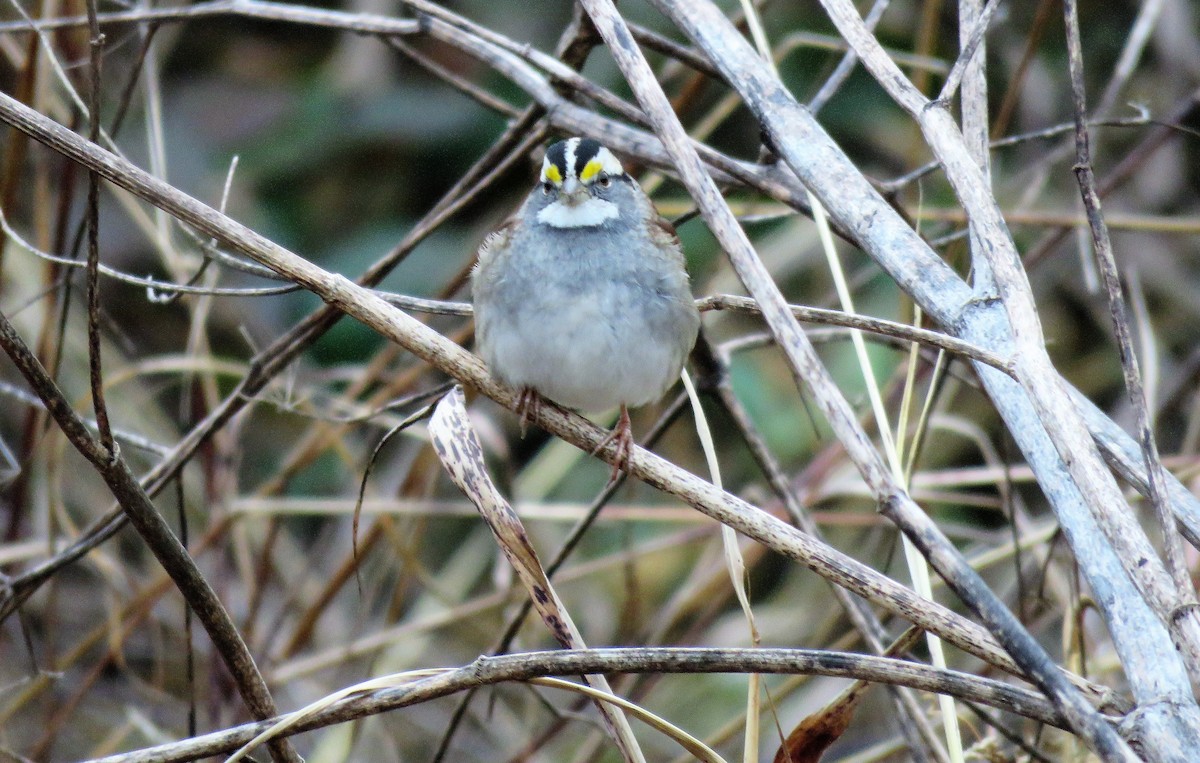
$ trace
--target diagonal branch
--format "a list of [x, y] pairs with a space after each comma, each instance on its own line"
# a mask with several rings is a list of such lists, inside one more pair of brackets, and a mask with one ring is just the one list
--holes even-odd
[[[375, 294], [344, 277], [322, 269], [90, 142], [0, 93], [0, 118], [55, 150], [91, 168], [118, 185], [170, 213], [205, 234], [223, 242], [319, 295], [328, 305], [354, 317], [432, 365], [515, 411], [517, 392], [492, 380], [480, 360], [423, 324], [393, 308]], [[633, 474], [772, 549], [990, 663], [1010, 671], [1018, 670], [987, 630], [967, 621], [939, 604], [917, 597], [912, 591], [863, 564], [815, 540], [739, 498], [644, 450], [636, 449], [632, 461]], [[591, 453], [608, 433], [582, 417], [552, 406], [543, 406], [535, 423], [547, 431]], [[1093, 696], [1102, 697], [1106, 690], [1091, 688]], [[611, 448], [602, 455], [612, 458]]]
[[1127, 393], [1134, 411], [1148, 479], [1149, 497], [1159, 521], [1168, 570], [1180, 591], [1195, 596], [1180, 540], [1167, 500], [1164, 472], [1150, 420], [1144, 388], [1130, 333], [1128, 312], [1122, 292], [1122, 287], [1092, 168], [1089, 132], [1086, 123], [1087, 109], [1083, 75], [1083, 63], [1076, 0], [1064, 0], [1063, 7], [1067, 31], [1068, 58], [1075, 114], [1076, 174], [1092, 237], [1094, 251], [1104, 285], [1119, 351]]
[[[168, 455], [144, 476], [142, 482], [148, 494], [154, 496], [171, 480], [205, 442], [249, 403], [264, 386], [336, 322], [343, 314], [324, 305], [256, 355], [245, 378], [207, 417], [190, 430]], [[359, 281], [365, 286], [374, 286], [447, 219], [475, 199], [482, 190], [490, 186], [543, 138], [543, 131], [530, 120], [526, 123], [520, 120], [476, 162], [394, 249], [367, 270]], [[118, 506], [88, 525], [76, 540], [57, 554], [9, 581], [11, 590], [0, 601], [0, 621], [4, 620], [53, 575], [103, 543], [122, 528], [127, 518]]]
[[[100, 444], [113, 457], [117, 456], [104, 395], [99, 318], [99, 178], [95, 172], [89, 172], [86, 206], [87, 241], [87, 334], [90, 384]], [[89, 139], [95, 144], [100, 134], [101, 66], [104, 42], [97, 20], [96, 0], [87, 0], [90, 61], [88, 111]]]
[[[998, 300], [977, 297], [878, 194], [825, 132], [760, 63], [752, 50], [717, 12], [697, 14], [708, 5], [656, 0], [661, 9], [716, 62], [737, 75], [732, 80], [784, 159], [863, 248], [930, 315], [954, 335], [1000, 352], [1012, 351], [1012, 329]], [[979, 365], [975, 366], [996, 407], [1036, 473], [1076, 553], [1076, 559], [1094, 591], [1135, 692], [1148, 711], [1137, 719], [1149, 728], [1169, 727], [1189, 746], [1199, 745], [1198, 716], [1189, 680], [1162, 620], [1139, 596], [1079, 490], [1066, 479], [1064, 462], [1045, 432], [1037, 402], [1015, 382]], [[907, 107], [923, 103], [864, 26], [852, 8], [838, 3], [839, 23], [853, 28], [848, 36], [882, 83], [899, 89], [894, 97]], [[1126, 472], [1136, 477], [1140, 453], [1129, 437], [1089, 402], [1079, 403], [1097, 433], [1118, 454]], [[1195, 528], [1195, 501], [1177, 480], [1171, 480], [1175, 510], [1185, 526]]]
[[[54, 381], [21, 338], [6, 316], [0, 313], [0, 344], [37, 394], [74, 447], [90, 462], [107, 484], [128, 518], [172, 579], [205, 628], [229, 670], [248, 708], [255, 717], [262, 719], [278, 714], [274, 702], [248, 648], [216, 594], [152, 503], [122, 457], [92, 436]], [[289, 743], [274, 743], [271, 748], [273, 758], [278, 761], [300, 761]]]
[[[1020, 385], [1094, 522], [1147, 603], [1166, 626], [1193, 680], [1200, 680], [1200, 612], [1193, 593], [1178, 590], [1126, 502], [1112, 474], [1103, 461], [1083, 419], [1048, 356], [1030, 284], [997, 203], [983, 178], [982, 170], [970, 155], [962, 135], [943, 104], [928, 102], [889, 59], [848, 0], [823, 0], [823, 4], [846, 39], [859, 51], [867, 67], [897, 103], [916, 120], [968, 215], [974, 233], [989, 244], [982, 249], [991, 267], [1010, 334]], [[1043, 484], [1062, 480], [1048, 474]]]
[[[969, 566], [929, 520], [896, 485], [852, 416], [843, 415], [829, 421], [888, 516], [896, 521], [957, 593], [988, 625], [1028, 674], [1069, 719], [1073, 730], [1107, 760], [1133, 760], [1133, 754], [1061, 675], [1051, 658]], [[792, 149], [805, 135], [829, 143], [768, 68], [754, 56], [747, 43], [711, 3], [688, 3], [686, 9], [676, 0], [657, 0], [656, 5], [712, 57], [729, 82], [735, 82], [750, 106], [756, 110], [775, 105], [774, 114], [783, 118], [762, 124], [780, 156], [803, 180], [818, 179], [824, 190], [852, 188], [874, 200], [877, 195], [843, 158], [819, 168]], [[739, 244], [736, 231], [733, 242], [722, 239], [723, 229], [708, 222], [726, 249], [751, 293], [758, 299], [778, 341], [786, 347], [791, 337], [782, 335], [791, 316], [782, 309], [773, 315], [758, 288], [776, 291], [773, 283], [761, 284], [748, 279], [730, 246]], [[823, 391], [814, 384], [813, 393], [827, 415], [845, 405], [835, 387], [831, 392], [837, 399], [823, 399]], [[844, 211], [841, 216], [843, 225], [870, 235], [880, 219], [856, 220]], [[605, 36], [619, 64], [626, 51], [620, 36]], [[919, 240], [914, 232], [897, 219], [890, 227], [906, 238]], [[665, 117], [659, 129], [682, 131], [682, 127]], [[707, 198], [689, 183], [689, 190], [703, 209]], [[797, 357], [790, 357], [795, 375], [810, 370], [799, 366]], [[853, 177], [838, 177], [835, 172], [845, 166]], [[713, 205], [732, 215], [718, 197]], [[643, 107], [654, 117], [652, 104], [643, 99]], [[679, 160], [689, 160], [681, 143]], [[827, 206], [833, 200], [818, 192]], [[684, 167], [679, 167], [686, 181], [690, 180]], [[631, 79], [629, 67], [623, 67], [627, 78]], [[670, 133], [662, 135], [670, 146]], [[638, 82], [630, 82], [637, 93]]]

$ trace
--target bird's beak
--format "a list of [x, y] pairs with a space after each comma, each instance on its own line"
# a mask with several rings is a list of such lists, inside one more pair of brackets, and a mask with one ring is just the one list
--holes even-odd
[[580, 184], [576, 178], [570, 177], [564, 181], [560, 194], [560, 199], [569, 207], [574, 207], [580, 205], [590, 197], [586, 188]]

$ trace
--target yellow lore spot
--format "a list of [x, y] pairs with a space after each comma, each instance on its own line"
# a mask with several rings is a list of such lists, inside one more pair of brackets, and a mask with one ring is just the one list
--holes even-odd
[[562, 175], [557, 165], [549, 164], [544, 171], [545, 178], [557, 185], [562, 184]]
[[580, 182], [588, 182], [600, 172], [603, 168], [603, 164], [600, 159], [593, 159], [587, 163], [580, 175]]

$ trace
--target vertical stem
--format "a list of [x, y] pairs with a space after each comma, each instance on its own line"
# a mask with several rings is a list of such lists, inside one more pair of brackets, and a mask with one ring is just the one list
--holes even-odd
[[1064, 0], [1063, 5], [1075, 122], [1076, 164], [1074, 168], [1091, 232], [1096, 259], [1105, 289], [1115, 333], [1126, 387], [1133, 408], [1148, 479], [1149, 496], [1162, 533], [1167, 568], [1187, 607], [1198, 606], [1173, 514], [1166, 500], [1165, 478], [1154, 435], [1138, 362], [1131, 340], [1128, 312], [1107, 226], [1104, 220], [1091, 163], [1085, 87], [1083, 80], [1083, 59], [1076, 0]]
[[[97, 173], [89, 170], [86, 207], [88, 256], [87, 261], [87, 324], [90, 382], [98, 432], [101, 444], [112, 458], [115, 447], [103, 394], [103, 381], [99, 327], [99, 296], [98, 191], [99, 179]], [[100, 31], [95, 0], [86, 2], [89, 26], [90, 66], [90, 81], [88, 105], [89, 141], [97, 143], [100, 133], [100, 112], [101, 66], [105, 35]]]

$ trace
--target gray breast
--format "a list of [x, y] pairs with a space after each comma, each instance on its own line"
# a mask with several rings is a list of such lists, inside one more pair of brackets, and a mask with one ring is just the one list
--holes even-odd
[[[491, 370], [504, 381], [516, 387], [530, 386], [562, 405], [595, 412], [621, 404], [640, 405], [656, 399], [674, 382], [695, 339], [697, 324], [683, 267], [652, 250], [648, 236], [603, 227], [594, 229], [546, 231], [536, 236], [518, 233], [511, 242], [502, 276], [476, 283], [480, 349]], [[486, 300], [478, 299], [480, 289], [488, 292]]]

